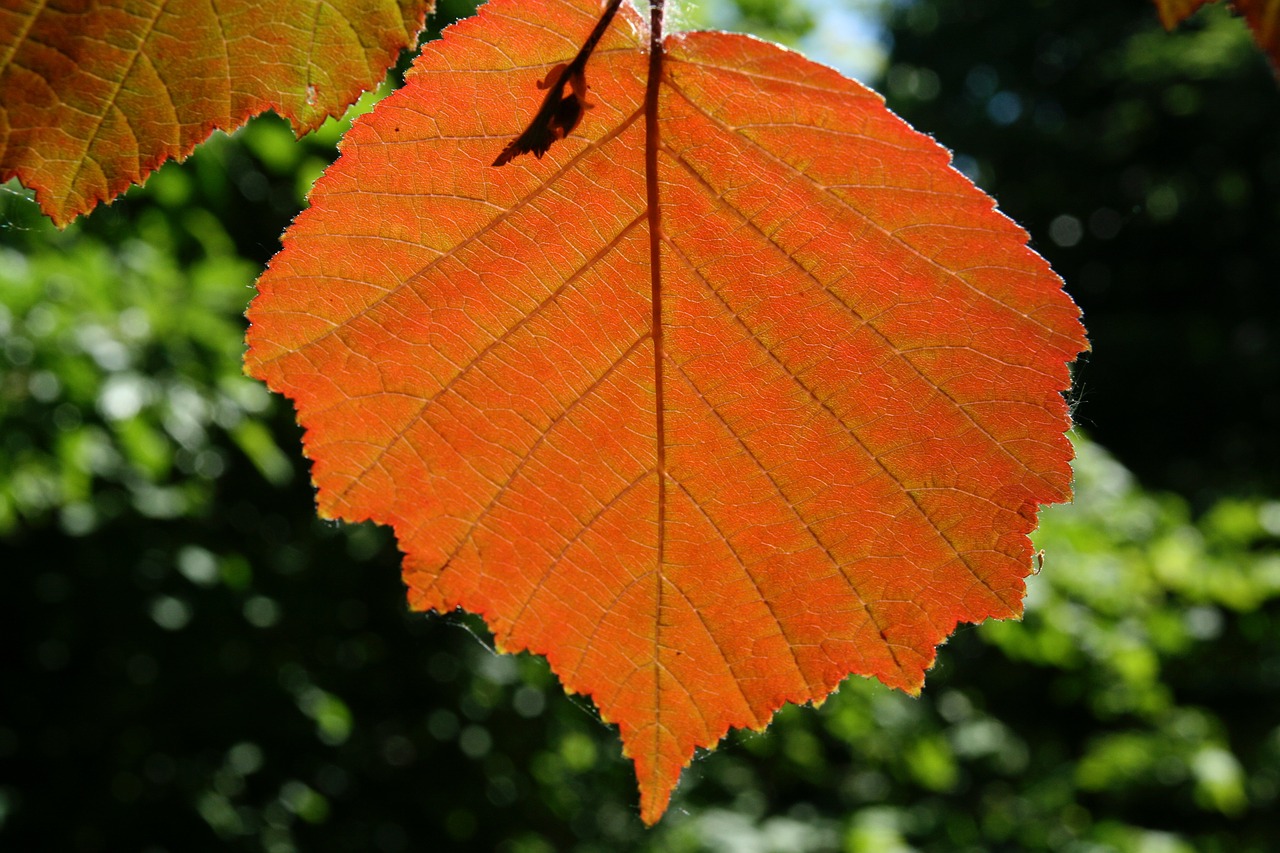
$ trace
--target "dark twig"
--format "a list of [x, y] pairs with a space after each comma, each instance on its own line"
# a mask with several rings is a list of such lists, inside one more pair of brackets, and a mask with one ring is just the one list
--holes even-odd
[[544, 80], [537, 83], [538, 88], [548, 90], [539, 109], [523, 133], [507, 145], [494, 162], [493, 166], [502, 166], [521, 154], [532, 153], [540, 159], [554, 142], [564, 138], [576, 128], [586, 110], [592, 108], [585, 99], [588, 88], [585, 78], [585, 68], [588, 60], [619, 8], [621, 0], [611, 0], [576, 56], [569, 64], [561, 63], [552, 68]]

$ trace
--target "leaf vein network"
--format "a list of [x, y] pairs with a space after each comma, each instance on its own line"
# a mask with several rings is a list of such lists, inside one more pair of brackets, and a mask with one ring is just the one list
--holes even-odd
[[[765, 606], [785, 641], [792, 665], [809, 690], [813, 691], [815, 683], [804, 669], [795, 651], [795, 647], [800, 644], [793, 640], [787, 627], [777, 614], [773, 601], [764, 593], [755, 574], [743, 559], [731, 540], [717, 522], [694, 496], [683, 482], [673, 478], [675, 484], [687, 498], [692, 506], [699, 512], [709, 525], [720, 537]], [[692, 386], [686, 374], [685, 379]]]
[[600, 505], [590, 517], [583, 522], [573, 536], [567, 537], [562, 547], [547, 566], [533, 586], [510, 623], [508, 634], [513, 633], [532, 601], [565, 559], [570, 549], [581, 540], [594, 527], [595, 523], [620, 502], [646, 479], [656, 472], [652, 467], [638, 474], [611, 498]]
[[[1046, 482], [1043, 475], [1035, 471], [1023, 460], [1014, 454], [979, 421], [970, 410], [941, 385], [933, 382], [918, 365], [899, 348], [898, 344], [875, 323], [868, 319], [827, 283], [822, 281], [796, 257], [777, 244], [750, 216], [719, 194], [694, 167], [678, 153], [668, 150], [669, 155], [679, 162], [689, 174], [699, 181], [705, 190], [713, 199], [732, 211], [753, 228], [757, 233], [777, 254], [795, 267], [827, 293], [853, 317], [873, 332], [931, 389], [945, 398], [971, 424], [982, 432], [992, 446], [1032, 477], [1056, 493], [1057, 489]], [[710, 121], [725, 132], [748, 141], [753, 147], [802, 176], [802, 172], [775, 155], [750, 137], [740, 134], [734, 134], [733, 130], [698, 107], [681, 90], [680, 95]], [[853, 212], [868, 225], [904, 246], [909, 245], [897, 239], [894, 232], [887, 231], [867, 215], [859, 211], [837, 195], [825, 192], [845, 209]], [[998, 305], [1036, 324], [1040, 323], [966, 282], [967, 287]], [[933, 261], [928, 261], [931, 265], [959, 281], [963, 281], [962, 277]], [[922, 257], [916, 250], [911, 249], [917, 256]], [[918, 227], [925, 227], [933, 223], [927, 223]]]
[[[710, 294], [720, 302], [725, 311], [782, 371], [789, 378], [835, 419], [863, 450], [871, 458], [896, 482], [900, 482], [866, 446], [831, 407], [785, 365], [778, 355], [768, 347], [733, 309], [673, 241], [667, 241], [687, 268], [699, 279]], [[779, 491], [784, 500], [796, 513], [802, 524], [825, 554], [829, 562], [837, 568], [874, 625], [883, 633], [883, 628], [871, 605], [863, 598], [855, 580], [849, 575], [847, 566], [837, 559], [829, 547], [803, 517], [785, 493]], [[761, 471], [772, 480], [772, 474], [749, 449], [743, 441], [744, 448]], [[895, 663], [905, 676], [906, 670], [894, 651], [890, 650]], [[711, 405], [711, 410], [719, 416], [719, 412]]]
[[[511, 336], [524, 327], [568, 290], [584, 273], [592, 268], [617, 247], [620, 243], [644, 218], [643, 214], [627, 225], [606, 245], [591, 258], [581, 265], [554, 290], [546, 296], [532, 310], [520, 311], [516, 305], [509, 305], [517, 315], [516, 322], [494, 338], [436, 391], [422, 400], [421, 404], [402, 429], [388, 441], [387, 447], [374, 461], [378, 461], [390, 452], [407, 433], [410, 426], [420, 420], [425, 412], [437, 401], [452, 390], [463, 379], [479, 366], [482, 361], [509, 340]], [[365, 470], [354, 476], [344, 489], [337, 493], [336, 498], [341, 500], [369, 470]]]
[[[561, 412], [551, 422], [538, 436], [534, 443], [520, 456], [519, 460], [504, 482], [500, 484], [496, 492], [481, 508], [476, 518], [470, 521], [467, 533], [462, 537], [447, 558], [440, 571], [442, 575], [466, 546], [472, 541], [476, 532], [485, 520], [498, 506], [525, 468], [533, 459], [536, 453], [551, 437], [553, 428], [584, 402], [616, 372], [650, 337], [647, 332], [636, 340]], [[416, 532], [417, 526], [410, 532]]]
[[143, 53], [151, 36], [171, 0], [162, 0], [155, 10], [154, 15], [149, 18], [145, 31], [138, 41], [138, 45], [117, 80], [110, 81], [113, 87], [105, 102], [106, 109], [102, 110], [97, 117], [89, 137], [85, 142], [83, 155], [77, 158], [76, 167], [69, 182], [69, 186], [75, 187], [87, 163], [91, 158], [91, 150], [96, 143], [104, 125], [109, 110], [118, 110], [125, 116], [125, 124], [129, 124], [127, 111], [119, 109], [117, 102], [125, 83], [131, 74], [139, 58]]
[[[1013, 314], [1021, 317], [1056, 338], [1065, 339], [1066, 335], [1051, 328], [1035, 318], [1016, 309], [974, 285], [955, 271], [940, 264], [925, 255], [913, 245], [899, 238], [894, 231], [885, 228], [841, 196], [814, 182], [799, 168], [779, 156], [756, 140], [745, 134], [737, 134], [733, 128], [707, 111], [672, 81], [666, 81], [668, 85], [690, 106], [727, 134], [744, 140], [769, 159], [820, 188], [837, 204], [888, 238], [899, 244], [905, 251], [938, 270], [978, 296]], [[849, 92], [843, 92], [843, 97], [849, 97]]]
[[[558, 181], [571, 172], [586, 157], [601, 150], [609, 143], [616, 139], [643, 114], [643, 109], [638, 109], [616, 128], [600, 138], [590, 143], [563, 165], [555, 174], [540, 182], [529, 192], [484, 225], [448, 249], [441, 252], [422, 268], [407, 277], [402, 285], [389, 289], [387, 293], [312, 340], [297, 344], [293, 350], [284, 350], [260, 362], [265, 366], [323, 341], [337, 330], [367, 315], [404, 287], [410, 286], [413, 281], [421, 278], [441, 263], [455, 256], [460, 251], [477, 242], [505, 222], [518, 211], [531, 204], [545, 192], [549, 191]], [[379, 236], [375, 239], [387, 239]]]

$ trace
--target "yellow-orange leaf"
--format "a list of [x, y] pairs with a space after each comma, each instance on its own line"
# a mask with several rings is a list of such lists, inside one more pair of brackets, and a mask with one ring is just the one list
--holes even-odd
[[947, 152], [888, 112], [873, 91], [777, 46], [723, 32], [670, 35], [662, 45], [660, 81], [646, 98], [650, 58], [638, 14], [626, 4], [585, 68], [590, 110], [545, 156], [490, 165], [544, 101], [549, 72], [572, 59], [601, 11], [597, 0], [494, 0], [425, 49], [403, 88], [356, 124], [263, 278], [250, 312], [248, 370], [295, 400], [323, 515], [395, 526], [413, 608], [481, 613], [502, 648], [544, 654], [568, 690], [591, 695], [604, 718], [616, 722], [640, 781], [642, 818], [656, 821], [694, 748], [712, 746], [732, 727], [763, 727], [783, 703], [823, 700], [852, 672], [913, 692], [956, 622], [1019, 614], [1038, 505], [1069, 498], [1068, 363], [1085, 345], [1076, 307], [1020, 229], [950, 165]]
[[0, 181], [15, 177], [34, 191], [43, 210], [61, 225], [113, 198], [171, 158], [184, 158], [216, 129], [231, 130], [269, 108], [290, 119], [298, 133], [313, 129], [380, 82], [401, 49], [413, 45], [434, 0], [70, 0], [5, 0], [0, 3]]
[[[1270, 58], [1275, 68], [1280, 69], [1280, 0], [1230, 0], [1229, 4], [1245, 17], [1258, 44]], [[1216, 0], [1154, 0], [1162, 22], [1167, 29], [1171, 29], [1202, 6]]]

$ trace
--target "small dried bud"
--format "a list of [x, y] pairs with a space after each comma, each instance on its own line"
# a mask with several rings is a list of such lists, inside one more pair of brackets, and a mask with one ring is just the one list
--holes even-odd
[[587, 86], [584, 70], [570, 71], [570, 65], [562, 63], [552, 68], [544, 80], [537, 83], [539, 89], [548, 90], [541, 107], [524, 132], [506, 146], [494, 162], [493, 166], [502, 166], [523, 153], [532, 153], [540, 159], [555, 142], [568, 136], [579, 124], [586, 110], [592, 108], [586, 99]]

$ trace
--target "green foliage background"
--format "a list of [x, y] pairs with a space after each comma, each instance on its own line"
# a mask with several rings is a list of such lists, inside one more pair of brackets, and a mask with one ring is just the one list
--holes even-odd
[[[946, 646], [920, 700], [856, 678], [819, 709], [786, 708], [766, 734], [738, 733], [687, 771], [669, 816], [647, 833], [636, 818], [634, 784], [614, 734], [581, 699], [565, 697], [541, 660], [493, 655], [483, 628], [469, 617], [406, 614], [394, 545], [386, 530], [318, 522], [290, 408], [241, 374], [243, 319], [253, 280], [341, 136], [341, 121], [298, 143], [277, 119], [260, 119], [60, 234], [13, 184], [0, 197], [0, 538], [7, 591], [0, 603], [0, 848], [9, 851], [562, 851], [1137, 851], [1141, 853], [1280, 849], [1280, 474], [1274, 438], [1280, 420], [1276, 270], [1280, 263], [1280, 94], [1240, 24], [1217, 12], [1169, 37], [1144, 3], [923, 0], [886, 8], [894, 45], [881, 86], [893, 107], [958, 151], [958, 162], [1028, 228], [1084, 307], [1096, 350], [1080, 369], [1079, 420], [1112, 451], [1079, 435], [1077, 503], [1048, 510], [1036, 541], [1047, 553], [1043, 574], [1031, 580], [1026, 620], [965, 628]], [[815, 22], [810, 5], [743, 1], [718, 12], [774, 38], [797, 39]], [[436, 25], [466, 10], [446, 2]]]

